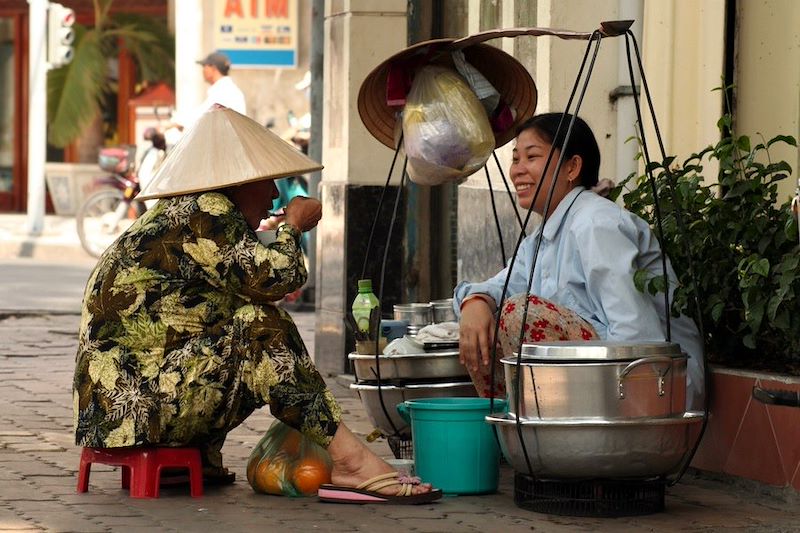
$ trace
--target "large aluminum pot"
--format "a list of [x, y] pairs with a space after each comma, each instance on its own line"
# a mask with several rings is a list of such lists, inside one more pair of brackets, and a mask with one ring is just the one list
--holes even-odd
[[365, 355], [354, 353], [348, 354], [348, 359], [353, 362], [356, 377], [360, 381], [378, 380], [378, 371], [379, 369], [381, 382], [388, 380], [401, 380], [416, 381], [438, 379], [436, 380], [464, 381], [468, 380], [468, 371], [459, 361], [459, 351], [438, 351], [414, 354], [381, 355], [376, 359], [376, 355]]
[[[677, 416], [623, 420], [578, 419], [542, 420], [521, 420], [521, 441], [514, 415], [500, 414], [487, 416], [486, 420], [497, 428], [502, 452], [516, 472], [552, 479], [597, 478], [644, 478], [669, 475], [677, 472], [682, 466], [699, 435], [704, 413], [688, 412]], [[525, 451], [530, 462], [530, 472]]]
[[[411, 429], [407, 422], [401, 418], [395, 406], [407, 400], [426, 398], [451, 397], [476, 397], [477, 393], [471, 381], [463, 381], [455, 382], [424, 384], [417, 384], [402, 386], [381, 385], [379, 393], [379, 387], [375, 384], [356, 383], [350, 385], [350, 388], [357, 391], [360, 397], [368, 418], [375, 428], [379, 429], [387, 436], [397, 435], [402, 438], [407, 439], [411, 437]], [[381, 396], [386, 409], [385, 413], [381, 405]]]
[[[521, 361], [516, 357], [502, 359], [508, 395], [509, 411], [527, 419], [593, 418], [612, 419], [670, 416], [684, 413], [686, 403], [686, 356], [675, 343], [662, 342], [636, 343], [628, 342], [591, 341], [529, 344], [523, 344]], [[521, 372], [519, 384], [516, 379]]]

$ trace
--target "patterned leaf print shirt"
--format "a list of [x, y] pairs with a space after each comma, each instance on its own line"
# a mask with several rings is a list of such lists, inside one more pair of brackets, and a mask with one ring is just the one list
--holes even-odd
[[[163, 199], [143, 215], [104, 253], [89, 279], [84, 297], [74, 384], [76, 443], [83, 446], [112, 447], [152, 444], [180, 444], [235, 424], [242, 402], [251, 404], [250, 410], [269, 401], [268, 393], [255, 375], [269, 376], [276, 372], [270, 363], [231, 355], [231, 339], [239, 322], [254, 312], [255, 306], [274, 302], [303, 285], [307, 275], [299, 245], [300, 232], [291, 227], [279, 233], [276, 242], [264, 247], [230, 200], [218, 191]], [[313, 366], [302, 371], [314, 372]]]

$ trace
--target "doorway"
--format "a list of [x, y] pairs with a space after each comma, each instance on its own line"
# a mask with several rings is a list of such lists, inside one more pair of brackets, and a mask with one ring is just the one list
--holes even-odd
[[6, 204], [13, 197], [14, 189], [15, 149], [14, 143], [15, 119], [15, 105], [16, 89], [14, 81], [14, 56], [15, 52], [14, 41], [14, 26], [12, 18], [0, 18], [0, 193], [4, 198], [0, 200], [0, 205]]

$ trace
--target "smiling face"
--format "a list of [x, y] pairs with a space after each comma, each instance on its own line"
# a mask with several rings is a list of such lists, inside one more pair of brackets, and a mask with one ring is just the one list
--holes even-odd
[[[530, 128], [524, 130], [517, 136], [516, 145], [514, 149], [510, 175], [518, 196], [518, 204], [525, 209], [529, 209], [534, 199], [534, 195], [539, 183], [542, 179], [551, 144], [542, 137], [536, 129]], [[548, 215], [552, 213], [561, 200], [576, 186], [580, 184], [580, 171], [582, 162], [580, 156], [575, 155], [563, 162], [556, 183]], [[544, 182], [534, 204], [534, 209], [538, 214], [543, 215], [549, 189], [552, 185], [552, 176], [561, 152], [557, 149], [553, 153], [548, 170], [548, 177]]]

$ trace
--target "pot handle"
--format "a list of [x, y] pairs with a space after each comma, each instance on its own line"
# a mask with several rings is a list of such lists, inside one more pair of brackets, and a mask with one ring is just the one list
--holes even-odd
[[630, 363], [619, 373], [618, 380], [618, 385], [619, 399], [625, 399], [624, 385], [623, 381], [633, 369], [644, 364], [666, 364], [665, 370], [658, 375], [658, 396], [664, 396], [664, 378], [669, 372], [672, 366], [672, 358], [667, 356], [652, 356], [638, 359]]

